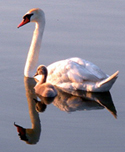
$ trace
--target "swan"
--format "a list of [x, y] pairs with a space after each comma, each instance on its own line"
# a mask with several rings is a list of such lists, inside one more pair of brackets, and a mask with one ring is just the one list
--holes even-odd
[[40, 65], [37, 69], [37, 71], [35, 75], [35, 76], [40, 75], [42, 76], [40, 80], [41, 81], [38, 81], [34, 88], [35, 89], [35, 93], [42, 96], [43, 97], [55, 97], [57, 94], [57, 92], [55, 88], [52, 84], [48, 83], [46, 83], [47, 74], [48, 72], [47, 73], [47, 69], [44, 65]]
[[[45, 81], [54, 85], [62, 88], [68, 90], [82, 90], [90, 92], [102, 92], [109, 91], [114, 83], [118, 76], [119, 71], [115, 72], [114, 74], [110, 76], [104, 73], [99, 67], [92, 63], [83, 59], [76, 57], [75, 57], [63, 60], [53, 63], [47, 67], [48, 73], [47, 80]], [[39, 53], [41, 45], [42, 38], [45, 25], [45, 16], [43, 11], [39, 8], [34, 8], [30, 10], [23, 16], [23, 19], [21, 23], [17, 26], [18, 28], [30, 22], [35, 22], [35, 28], [32, 40], [26, 62], [24, 71], [24, 75], [27, 77], [33, 77], [33, 76], [35, 72], [34, 71], [36, 68], [38, 60]], [[38, 81], [42, 78], [39, 77], [41, 76], [37, 77]]]

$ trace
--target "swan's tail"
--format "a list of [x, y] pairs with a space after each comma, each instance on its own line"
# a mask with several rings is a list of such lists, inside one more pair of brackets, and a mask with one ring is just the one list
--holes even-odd
[[116, 72], [107, 78], [103, 80], [96, 85], [99, 87], [96, 87], [101, 89], [102, 87], [103, 93], [105, 91], [109, 91], [116, 80], [118, 76], [119, 71]]

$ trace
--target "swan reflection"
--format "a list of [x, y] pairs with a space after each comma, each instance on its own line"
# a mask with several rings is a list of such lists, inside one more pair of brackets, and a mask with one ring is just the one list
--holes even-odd
[[[38, 111], [39, 112], [44, 112], [49, 104], [53, 103], [53, 105], [60, 109], [60, 110], [68, 112], [73, 112], [79, 110], [79, 111], [86, 110], [97, 110], [106, 108], [115, 118], [117, 117], [117, 113], [114, 105], [112, 99], [111, 95], [109, 92], [101, 93], [92, 93], [80, 91], [77, 91], [67, 92], [56, 87], [57, 92], [57, 96], [53, 98], [46, 98], [39, 95], [38, 94], [36, 95], [34, 90], [35, 82], [33, 78], [29, 78], [25, 77], [24, 80], [25, 87], [27, 100], [28, 102], [29, 113], [31, 121], [32, 126], [29, 130], [27, 127], [27, 129], [20, 126], [15, 123], [14, 124], [17, 128], [18, 134], [19, 132], [20, 139], [25, 141], [28, 144], [36, 144], [39, 140], [41, 132], [41, 125], [39, 115]], [[39, 97], [40, 101], [37, 100], [37, 97]]]
[[26, 78], [25, 76], [24, 81], [25, 89], [26, 93], [26, 97], [28, 102], [29, 113], [31, 121], [32, 126], [31, 128], [27, 128], [27, 129], [20, 126], [15, 123], [14, 124], [17, 128], [18, 134], [19, 132], [18, 136], [19, 135], [21, 140], [23, 140], [28, 144], [35, 144], [39, 141], [41, 130], [41, 125], [39, 115], [37, 111], [35, 109], [35, 104], [36, 104], [33, 99], [36, 99], [37, 97], [34, 91], [34, 87], [36, 83], [35, 82], [33, 78]]
[[43, 112], [38, 110], [43, 108], [42, 107], [43, 105], [47, 105], [51, 103], [61, 110], [64, 111], [69, 112], [73, 112], [79, 110], [95, 110], [102, 109], [106, 108], [107, 110], [111, 112], [111, 113], [115, 118], [117, 117], [117, 113], [114, 105], [112, 99], [110, 92], [97, 93], [93, 93], [82, 91], [69, 91], [63, 90], [57, 87], [55, 87], [57, 91], [57, 96], [54, 98], [45, 98], [37, 94], [41, 101], [36, 103], [36, 108], [38, 112]]

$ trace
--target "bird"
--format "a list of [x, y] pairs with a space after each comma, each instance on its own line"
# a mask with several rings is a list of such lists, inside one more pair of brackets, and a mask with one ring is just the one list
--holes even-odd
[[[119, 71], [117, 71], [113, 74], [110, 76], [108, 75], [104, 72], [97, 66], [89, 61], [83, 59], [78, 57], [73, 57], [55, 62], [47, 66], [48, 74], [46, 81], [46, 82], [51, 83], [51, 84], [67, 90], [83, 90], [89, 92], [104, 92], [109, 91], [116, 80], [118, 76]], [[32, 41], [30, 46], [24, 70], [24, 76], [27, 77], [33, 77], [36, 69], [42, 40], [45, 24], [45, 15], [43, 10], [39, 8], [34, 8], [30, 10], [23, 16], [23, 19], [21, 23], [17, 26], [18, 28], [26, 24], [31, 22], [35, 22], [35, 29], [33, 35]], [[40, 77], [41, 76], [37, 77], [38, 81], [40, 81]]]
[[46, 83], [47, 74], [48, 72], [47, 73], [47, 69], [44, 65], [40, 65], [37, 69], [37, 71], [35, 75], [36, 78], [37, 75], [40, 76], [38, 75], [42, 76], [40, 80], [41, 81], [38, 81], [34, 88], [35, 89], [35, 93], [42, 96], [43, 97], [51, 98], [50, 97], [52, 98], [56, 96], [57, 94], [57, 92], [55, 88], [52, 84], [48, 83]]

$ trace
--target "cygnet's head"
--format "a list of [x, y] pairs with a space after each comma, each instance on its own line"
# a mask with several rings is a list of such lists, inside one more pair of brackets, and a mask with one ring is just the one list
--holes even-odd
[[37, 71], [34, 76], [35, 77], [38, 75], [42, 75], [43, 76], [42, 80], [43, 78], [45, 82], [48, 74], [47, 68], [43, 65], [39, 65], [41, 66], [38, 66]]
[[47, 77], [48, 71], [47, 73], [47, 68], [43, 65], [39, 65], [41, 66], [38, 66], [36, 74], [39, 75], [46, 75]]
[[37, 112], [44, 112], [46, 110], [47, 106], [47, 105], [41, 102], [36, 99], [33, 100], [37, 103], [36, 104], [35, 108]]

